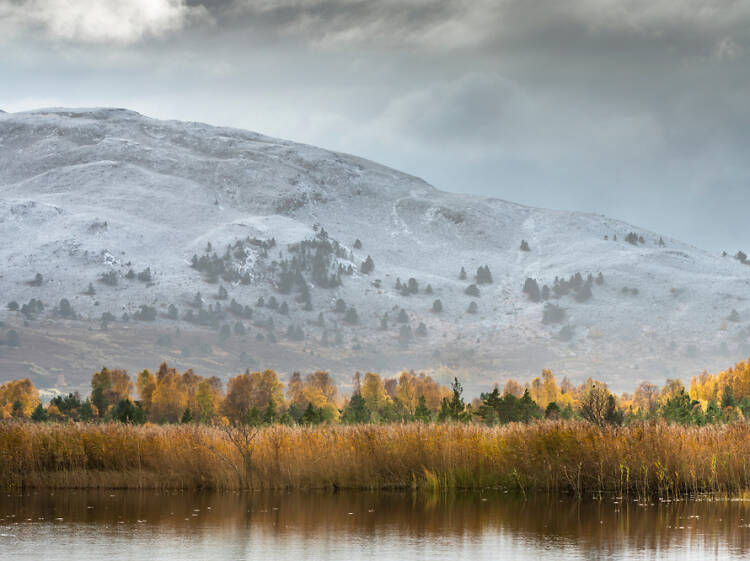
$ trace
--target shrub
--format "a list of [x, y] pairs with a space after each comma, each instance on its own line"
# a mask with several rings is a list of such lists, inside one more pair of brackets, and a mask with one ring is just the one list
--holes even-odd
[[465, 290], [465, 294], [474, 297], [479, 297], [480, 293], [478, 288], [476, 284], [470, 284]]
[[142, 282], [151, 282], [152, 280], [152, 275], [151, 271], [149, 267], [147, 267], [147, 268], [137, 274], [137, 279]]
[[541, 295], [538, 283], [535, 279], [531, 278], [527, 278], [524, 285], [523, 289], [523, 293], [527, 294], [529, 300], [533, 302], [539, 302], [541, 298]]
[[9, 346], [16, 347], [20, 345], [20, 336], [18, 332], [14, 329], [10, 329], [6, 334], [5, 340], [5, 344]]
[[133, 314], [133, 318], [138, 321], [154, 321], [157, 316], [157, 310], [153, 307], [145, 304], [140, 306], [138, 310]]
[[355, 308], [352, 305], [346, 312], [343, 320], [350, 324], [354, 324], [358, 323], [358, 316]]
[[569, 324], [560, 329], [558, 336], [559, 341], [567, 342], [573, 339], [574, 335], [574, 330]]
[[564, 309], [557, 305], [552, 303], [548, 303], [544, 305], [542, 324], [550, 324], [559, 323], [563, 321], [566, 317], [566, 313]]
[[38, 287], [42, 285], [44, 281], [43, 275], [40, 273], [36, 273], [34, 278], [31, 280], [26, 282], [27, 285], [30, 286], [34, 287]]
[[116, 271], [107, 271], [109, 272], [102, 273], [99, 278], [99, 282], [109, 286], [116, 286], [118, 283], [118, 277]]

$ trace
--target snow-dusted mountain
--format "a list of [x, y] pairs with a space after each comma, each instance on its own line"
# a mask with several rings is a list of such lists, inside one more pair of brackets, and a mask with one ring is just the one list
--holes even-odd
[[[576, 381], [593, 374], [624, 390], [640, 379], [686, 378], [704, 368], [719, 368], [748, 354], [750, 267], [731, 255], [714, 255], [668, 237], [598, 215], [530, 208], [499, 200], [441, 192], [419, 179], [363, 159], [240, 130], [152, 119], [121, 109], [52, 109], [0, 115], [0, 320], [21, 335], [19, 346], [0, 346], [0, 377], [31, 375], [42, 385], [78, 386], [99, 366], [153, 367], [159, 358], [224, 375], [248, 366], [272, 366], [282, 370], [330, 368], [343, 382], [358, 368], [393, 372], [405, 367], [436, 371], [486, 384], [512, 376], [524, 378], [545, 366]], [[479, 267], [488, 265], [493, 282], [478, 285], [479, 297], [465, 294]], [[528, 277], [550, 296], [535, 303], [522, 291]], [[545, 305], [564, 309], [562, 320], [542, 323]], [[335, 312], [337, 299], [357, 315]], [[5, 308], [10, 301], [26, 307], [26, 314]], [[416, 293], [394, 286], [416, 280]], [[115, 318], [105, 330], [100, 323], [105, 312]], [[369, 255], [375, 266], [368, 274], [361, 269]], [[43, 301], [45, 310], [35, 310], [31, 298]], [[432, 311], [435, 299], [442, 303], [442, 312]], [[273, 296], [281, 311], [267, 306]], [[553, 290], [556, 276], [566, 281]], [[73, 309], [59, 306], [64, 297]], [[463, 266], [468, 279], [458, 278]]]

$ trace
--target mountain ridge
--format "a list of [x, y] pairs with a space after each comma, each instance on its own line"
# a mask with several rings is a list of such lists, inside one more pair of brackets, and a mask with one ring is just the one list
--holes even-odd
[[[36, 296], [48, 305], [36, 320], [3, 309], [0, 319], [34, 334], [36, 325], [48, 322], [51, 329], [68, 320], [50, 311], [65, 297], [78, 315], [95, 327], [107, 311], [117, 319], [115, 330], [123, 328], [122, 314], [128, 314], [130, 324], [168, 331], [181, 327], [205, 331], [206, 340], [216, 337], [216, 330], [184, 319], [198, 291], [206, 307], [228, 302], [215, 297], [221, 285], [233, 299], [252, 310], [248, 317], [229, 314], [215, 323], [233, 326], [239, 321], [250, 334], [212, 342], [211, 362], [225, 374], [243, 366], [238, 356], [242, 347], [259, 360], [275, 361], [279, 353], [312, 353], [330, 359], [344, 379], [349, 368], [401, 368], [393, 362], [440, 371], [445, 377], [456, 371], [473, 378], [524, 377], [542, 364], [574, 379], [612, 371], [612, 384], [632, 385], [632, 375], [658, 380], [683, 369], [694, 374], [702, 368], [720, 367], [747, 350], [750, 268], [730, 256], [719, 256], [663, 235], [598, 214], [540, 209], [492, 198], [442, 192], [419, 178], [349, 154], [339, 153], [234, 128], [158, 120], [125, 109], [54, 109], [0, 115], [0, 234], [10, 241], [0, 251], [4, 264], [0, 287], [7, 300], [22, 304]], [[337, 245], [328, 267], [340, 270], [341, 285], [327, 288], [312, 280], [310, 271], [300, 273], [310, 292], [310, 311], [299, 300], [301, 288], [280, 292], [279, 267], [291, 266], [294, 246], [327, 232], [328, 243]], [[222, 253], [227, 245], [241, 243], [241, 263], [231, 257], [228, 267], [238, 267], [252, 280], [206, 282], [206, 274], [190, 266], [193, 255], [202, 257], [209, 242]], [[522, 290], [528, 277], [553, 290], [555, 278], [576, 283], [577, 272], [592, 294], [585, 299], [581, 287], [561, 288], [557, 297], [533, 303]], [[28, 367], [20, 349], [0, 351], [0, 365], [16, 373]], [[488, 265], [494, 282], [477, 286], [480, 296], [465, 295], [476, 269]], [[184, 348], [148, 348], [149, 355], [188, 361]], [[566, 311], [561, 323], [542, 323], [545, 304], [558, 306]], [[255, 303], [273, 296], [290, 308], [286, 314]], [[345, 315], [334, 311], [339, 298], [348, 308], [355, 307], [357, 323], [345, 322]], [[142, 305], [156, 309], [156, 319], [132, 323]], [[396, 290], [396, 279], [417, 281], [417, 293]], [[126, 277], [149, 269], [152, 276], [144, 282]], [[123, 355], [131, 368], [154, 367]], [[369, 255], [375, 263], [369, 275], [360, 269]], [[246, 240], [277, 244], [262, 251]], [[116, 285], [101, 282], [106, 272], [116, 278]], [[178, 320], [168, 318], [168, 306], [178, 309]], [[37, 272], [43, 276], [40, 286], [30, 286]], [[603, 273], [602, 285], [585, 279]], [[432, 312], [434, 300], [441, 300], [443, 311]], [[458, 278], [462, 265], [469, 276], [465, 281]], [[388, 328], [380, 329], [383, 316], [388, 313]], [[83, 294], [89, 283], [96, 295]], [[408, 322], [397, 321], [402, 308]], [[478, 313], [466, 313], [472, 301]], [[740, 321], [727, 321], [735, 310]], [[269, 333], [280, 342], [268, 345]]]

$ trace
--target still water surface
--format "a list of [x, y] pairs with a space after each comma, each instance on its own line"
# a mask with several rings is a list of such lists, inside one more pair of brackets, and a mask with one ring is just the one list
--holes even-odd
[[407, 493], [290, 493], [161, 494], [150, 492], [39, 491], [18, 495], [0, 495], [0, 559], [7, 561], [23, 559], [86, 560], [128, 559], [163, 560], [210, 560], [261, 559], [265, 561], [308, 559], [402, 561], [440, 559], [576, 560], [581, 559], [738, 559], [750, 557], [750, 502], [697, 500], [641, 505], [634, 501], [611, 499], [581, 502], [547, 498], [523, 499], [492, 493], [429, 497]]

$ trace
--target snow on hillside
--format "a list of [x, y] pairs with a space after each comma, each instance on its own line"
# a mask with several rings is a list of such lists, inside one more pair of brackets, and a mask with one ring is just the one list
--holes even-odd
[[[223, 306], [209, 323], [215, 328], [240, 322], [254, 341], [272, 336], [324, 354], [363, 349], [380, 354], [418, 352], [431, 358], [425, 369], [457, 370], [489, 380], [513, 374], [523, 377], [543, 363], [576, 380], [592, 374], [619, 380], [661, 379], [676, 372], [683, 377], [704, 368], [718, 368], [748, 353], [750, 268], [732, 256], [715, 255], [649, 231], [598, 215], [530, 208], [504, 201], [441, 192], [419, 179], [359, 158], [235, 129], [152, 119], [122, 109], [50, 109], [0, 115], [0, 290], [4, 301], [0, 319], [19, 326], [22, 313], [5, 309], [5, 302], [41, 299], [47, 307], [30, 322], [53, 318], [60, 299], [67, 298], [80, 321], [91, 320], [95, 332], [103, 312], [135, 318], [144, 305], [156, 309], [155, 325], [184, 325], [199, 291], [205, 307]], [[288, 245], [316, 238], [322, 227], [340, 250], [325, 266], [343, 269], [340, 286], [325, 289], [306, 272], [302, 273], [311, 293], [307, 307], [298, 287], [279, 291], [279, 270], [294, 257]], [[566, 310], [561, 322], [542, 324], [545, 302], [531, 302], [521, 289], [529, 276], [552, 290], [554, 279], [601, 274], [605, 282], [591, 284], [591, 298], [575, 298], [573, 293], [546, 301]], [[244, 277], [207, 283], [207, 275], [190, 266], [193, 256], [223, 255], [228, 244], [241, 244], [229, 261]], [[480, 285], [478, 298], [464, 294], [479, 266], [488, 265], [494, 282]], [[338, 299], [356, 310], [356, 325], [333, 310]], [[417, 281], [418, 293], [405, 296], [394, 288], [397, 279], [406, 284], [411, 277]], [[290, 308], [285, 315], [255, 302], [272, 297]], [[225, 314], [230, 300], [252, 309], [251, 315]], [[359, 268], [371, 255], [375, 270], [365, 275]], [[151, 279], [127, 278], [149, 268]], [[431, 311], [436, 298], [442, 302], [442, 313]], [[227, 290], [227, 300], [216, 300], [221, 286]], [[397, 320], [402, 307], [409, 318], [405, 324]], [[177, 319], [169, 319], [169, 305], [176, 307]], [[635, 244], [625, 241], [630, 232], [636, 233]], [[256, 244], [276, 240], [269, 250]], [[463, 266], [469, 279], [458, 279]], [[466, 311], [476, 301], [476, 314]], [[523, 239], [531, 251], [519, 249]], [[96, 294], [86, 294], [90, 282]]]

